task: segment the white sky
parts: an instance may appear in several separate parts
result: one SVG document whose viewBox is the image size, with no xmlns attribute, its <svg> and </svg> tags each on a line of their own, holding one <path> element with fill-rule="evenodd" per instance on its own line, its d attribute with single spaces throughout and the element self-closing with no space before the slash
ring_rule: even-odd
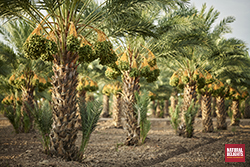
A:
<svg viewBox="0 0 250 167">
<path fill-rule="evenodd" d="M 240 39 L 247 43 L 247 47 L 250 48 L 250 9 L 249 11 L 250 4 L 250 0 L 191 0 L 190 3 L 193 4 L 200 10 L 202 6 L 202 4 L 206 3 L 208 9 L 212 6 L 217 10 L 221 13 L 220 14 L 218 20 L 219 21 L 228 16 L 233 16 L 236 18 L 235 22 L 231 23 L 230 25 L 232 28 L 232 34 L 228 34 L 224 37 L 228 38 L 233 37 Z"/>
</svg>

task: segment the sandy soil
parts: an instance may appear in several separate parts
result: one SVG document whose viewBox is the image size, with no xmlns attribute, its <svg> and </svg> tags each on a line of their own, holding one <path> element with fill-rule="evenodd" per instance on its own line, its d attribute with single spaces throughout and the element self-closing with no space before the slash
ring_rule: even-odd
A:
<svg viewBox="0 0 250 167">
<path fill-rule="evenodd" d="M 40 141 L 40 136 L 38 132 L 27 134 L 15 134 L 12 126 L 8 125 L 0 126 L 0 167 L 9 167 L 16 166 L 20 167 L 37 166 L 71 167 L 83 166 L 112 167 L 117 167 L 121 166 L 128 167 L 136 167 L 153 166 L 157 167 L 174 166 L 180 167 L 197 166 L 209 166 L 213 167 L 226 166 L 250 166 L 250 120 L 243 120 L 239 127 L 229 127 L 228 130 L 218 131 L 207 134 L 201 132 L 201 120 L 198 119 L 195 124 L 195 132 L 194 137 L 189 139 L 177 136 L 175 134 L 169 122 L 161 126 L 160 121 L 154 120 L 152 124 L 153 125 L 144 144 L 140 146 L 133 147 L 123 146 L 121 144 L 126 138 L 125 130 L 109 127 L 109 121 L 104 121 L 100 122 L 98 127 L 91 136 L 89 144 L 85 153 L 85 158 L 83 162 L 67 161 L 57 157 L 50 157 L 43 153 L 42 145 Z M 246 162 L 236 163 L 225 163 L 224 144 L 245 144 L 246 152 Z M 79 146 L 81 137 L 80 131 L 77 143 Z"/>
</svg>

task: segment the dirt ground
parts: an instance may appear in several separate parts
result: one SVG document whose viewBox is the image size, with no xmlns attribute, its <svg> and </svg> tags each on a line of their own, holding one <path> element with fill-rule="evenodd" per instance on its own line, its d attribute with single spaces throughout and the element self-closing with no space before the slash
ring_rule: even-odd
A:
<svg viewBox="0 0 250 167">
<path fill-rule="evenodd" d="M 57 157 L 50 157 L 43 153 L 42 146 L 40 140 L 40 136 L 38 132 L 29 134 L 15 134 L 12 126 L 10 125 L 0 126 L 0 167 L 21 167 L 36 166 L 73 167 L 83 166 L 112 167 L 140 167 L 149 166 L 160 167 L 171 166 L 182 167 L 207 166 L 211 167 L 230 166 L 241 166 L 250 167 L 250 120 L 242 120 L 239 127 L 233 127 L 229 126 L 228 130 L 218 131 L 206 134 L 201 132 L 201 120 L 197 119 L 195 125 L 195 132 L 193 138 L 185 138 L 176 136 L 169 122 L 162 122 L 162 120 L 157 121 L 157 119 L 152 121 L 152 128 L 149 133 L 144 145 L 133 147 L 121 146 L 121 143 L 126 139 L 126 134 L 124 130 L 107 127 L 108 121 L 104 121 L 100 122 L 98 127 L 93 133 L 85 153 L 85 158 L 83 162 L 67 161 Z M 224 163 L 225 157 L 224 153 L 225 148 L 224 144 L 245 144 L 246 154 L 246 162 L 234 163 Z M 81 138 L 81 134 L 79 131 L 79 137 L 77 143 L 79 146 Z"/>
</svg>

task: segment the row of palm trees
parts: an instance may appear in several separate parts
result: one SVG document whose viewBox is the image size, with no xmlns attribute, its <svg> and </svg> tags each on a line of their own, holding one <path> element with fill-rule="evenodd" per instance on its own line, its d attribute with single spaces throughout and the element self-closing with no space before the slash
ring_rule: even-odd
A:
<svg viewBox="0 0 250 167">
<path fill-rule="evenodd" d="M 187 110 L 192 100 L 196 98 L 196 89 L 197 81 L 193 79 L 197 71 L 202 73 L 206 70 L 221 82 L 228 83 L 237 90 L 237 86 L 244 86 L 248 88 L 249 77 L 247 73 L 249 60 L 246 45 L 243 41 L 236 39 L 226 39 L 222 36 L 231 31 L 228 24 L 234 21 L 234 17 L 227 17 L 213 28 L 214 23 L 218 17 L 219 12 L 211 8 L 206 12 L 206 5 L 199 11 L 194 7 L 187 6 L 187 0 L 175 1 L 158 0 L 154 1 L 133 0 L 129 1 L 113 0 L 107 0 L 100 5 L 96 2 L 91 0 L 83 1 L 79 0 L 23 1 L 7 1 L 2 0 L 0 4 L 0 17 L 6 21 L 5 28 L 1 28 L 1 33 L 6 37 L 8 44 L 14 48 L 14 53 L 10 47 L 0 44 L 6 49 L 1 51 L 6 60 L 1 61 L 1 74 L 1 78 L 6 78 L 17 71 L 21 73 L 28 70 L 33 72 L 42 76 L 52 76 L 52 91 L 53 123 L 50 138 L 50 153 L 71 160 L 78 160 L 79 156 L 79 150 L 75 145 L 77 134 L 76 122 L 78 118 L 77 113 L 77 94 L 78 76 L 85 77 L 90 75 L 102 77 L 107 66 L 113 72 L 112 76 L 123 82 L 123 89 L 122 96 L 124 104 L 128 134 L 125 144 L 130 145 L 138 145 L 140 140 L 140 132 L 137 121 L 138 117 L 133 108 L 134 98 L 134 92 L 144 87 L 154 88 L 152 92 L 164 90 L 163 96 L 169 96 L 172 89 L 168 83 L 173 72 L 185 75 L 186 82 L 182 84 L 184 90 L 183 111 Z M 151 56 L 155 54 L 158 67 L 155 66 L 155 59 L 150 62 L 143 62 Z M 23 100 L 32 98 L 34 92 L 24 94 Z M 99 70 L 94 75 L 86 69 L 91 66 L 93 70 Z M 139 71 L 146 67 L 145 63 L 150 64 L 143 72 Z M 150 85 L 146 82 L 158 80 Z M 116 94 L 115 98 L 120 98 L 120 94 Z M 7 87 L 0 94 L 6 93 Z M 20 69 L 24 65 L 27 70 Z M 121 46 L 118 50 L 112 48 Z M 102 84 L 108 79 L 102 79 Z M 209 116 L 209 111 L 203 115 Z M 26 49 L 22 47 L 25 42 Z M 1 85 L 7 85 L 6 81 Z M 161 71 L 159 74 L 158 66 Z"/>
</svg>

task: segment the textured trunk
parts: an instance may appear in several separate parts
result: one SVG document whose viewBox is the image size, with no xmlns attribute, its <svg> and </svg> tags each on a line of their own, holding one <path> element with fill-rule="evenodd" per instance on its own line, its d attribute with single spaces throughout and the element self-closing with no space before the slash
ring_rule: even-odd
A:
<svg viewBox="0 0 250 167">
<path fill-rule="evenodd" d="M 232 122 L 231 125 L 234 126 L 239 126 L 241 114 L 240 115 L 239 104 L 239 100 L 233 100 L 232 103 L 232 107 L 231 108 L 233 112 L 232 118 Z"/>
<path fill-rule="evenodd" d="M 127 132 L 127 138 L 125 142 L 125 145 L 138 145 L 140 140 L 140 127 L 138 123 L 137 119 L 139 119 L 139 114 L 138 117 L 134 111 L 134 106 L 135 99 L 134 95 L 135 91 L 139 92 L 139 78 L 137 77 L 130 77 L 128 72 L 124 72 L 123 77 L 123 101 L 124 105 L 123 110 L 125 118 L 125 124 L 124 128 Z"/>
<path fill-rule="evenodd" d="M 178 102 L 177 92 L 176 92 L 172 94 L 170 98 L 171 104 L 172 112 L 174 112 L 177 104 Z"/>
<path fill-rule="evenodd" d="M 153 100 L 152 103 L 152 109 L 151 107 L 152 112 L 150 113 L 152 113 L 152 117 L 155 118 L 156 116 L 155 104 L 155 100 Z"/>
<path fill-rule="evenodd" d="M 157 118 L 160 118 L 161 114 L 160 103 L 158 99 L 157 101 L 156 112 Z"/>
<path fill-rule="evenodd" d="M 165 118 L 169 116 L 169 108 L 168 110 L 169 104 L 169 100 L 164 100 L 164 116 Z"/>
<path fill-rule="evenodd" d="M 34 130 L 34 119 L 33 115 L 32 110 L 34 110 L 34 94 L 33 96 L 34 89 L 33 87 L 29 87 L 31 88 L 22 89 L 22 105 L 21 110 L 22 114 L 20 122 L 21 123 L 19 127 L 19 132 L 21 133 L 25 132 L 27 133 L 33 130 Z M 29 116 L 29 120 L 30 126 L 26 128 L 28 128 L 29 129 L 24 129 L 24 125 L 23 114 L 27 114 L 28 118 Z"/>
<path fill-rule="evenodd" d="M 113 116 L 114 126 L 118 128 L 122 127 L 121 124 L 121 95 L 119 94 L 114 94 L 113 97 Z"/>
<path fill-rule="evenodd" d="M 105 94 L 103 94 L 103 110 L 101 116 L 101 117 L 106 118 L 110 117 L 109 116 L 109 96 L 108 96 Z"/>
<path fill-rule="evenodd" d="M 201 105 L 202 115 L 203 129 L 204 127 L 203 131 L 206 132 L 212 132 L 214 130 L 213 125 L 213 123 L 211 115 L 211 101 L 212 97 L 211 94 L 207 93 L 206 93 L 201 96 Z"/>
<path fill-rule="evenodd" d="M 78 119 L 77 114 L 77 102 L 76 98 L 77 92 L 76 88 L 78 83 L 77 76 L 78 76 L 77 69 L 76 61 L 78 56 L 69 52 L 65 55 L 63 55 L 63 60 L 60 59 L 58 55 L 54 61 L 53 69 L 54 75 L 52 78 L 53 92 L 52 90 L 53 112 L 53 121 L 52 128 L 50 136 L 50 153 L 53 155 L 59 156 L 65 159 L 70 160 L 78 160 L 80 155 L 78 149 L 75 144 L 77 137 L 77 128 L 75 125 Z M 62 60 L 61 64 L 59 60 Z"/>
<path fill-rule="evenodd" d="M 224 97 L 219 96 L 217 97 L 216 98 L 216 104 L 217 108 L 216 112 L 217 116 L 217 129 L 221 130 L 225 130 L 227 129 L 226 118 L 225 102 Z"/>
<path fill-rule="evenodd" d="M 181 118 L 181 126 L 179 128 L 179 135 L 185 137 L 192 137 L 193 131 L 194 130 L 192 127 L 191 134 L 192 135 L 188 134 L 188 133 L 186 129 L 185 114 L 186 113 L 188 109 L 191 104 L 191 103 L 193 99 L 195 104 L 196 100 L 196 93 L 195 88 L 196 90 L 195 84 L 191 84 L 189 83 L 185 85 L 184 90 L 183 104 Z M 194 121 L 195 117 L 193 117 L 192 122 L 192 126 L 194 123 Z"/>
</svg>

